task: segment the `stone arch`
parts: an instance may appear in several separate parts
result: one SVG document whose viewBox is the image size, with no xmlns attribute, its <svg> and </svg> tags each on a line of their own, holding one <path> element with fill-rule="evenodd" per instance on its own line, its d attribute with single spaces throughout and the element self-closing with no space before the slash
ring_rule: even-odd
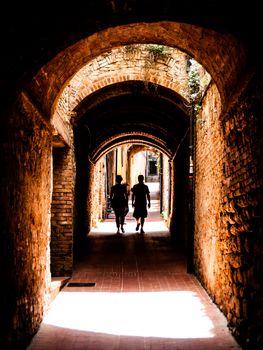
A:
<svg viewBox="0 0 263 350">
<path fill-rule="evenodd" d="M 189 99 L 188 78 L 186 74 L 187 55 L 179 50 L 164 46 L 137 44 L 115 48 L 93 59 L 77 72 L 62 90 L 53 107 L 52 118 L 56 118 L 57 114 L 61 118 L 69 122 L 73 111 L 87 96 L 109 85 L 127 81 L 144 81 L 146 85 L 149 83 L 162 86 L 170 89 L 174 91 L 183 99 L 185 104 L 190 104 Z M 162 52 L 156 51 L 161 47 Z"/>
<path fill-rule="evenodd" d="M 107 153 L 116 147 L 128 143 L 137 144 L 137 143 L 142 145 L 146 147 L 153 147 L 157 150 L 164 154 L 170 159 L 172 158 L 172 151 L 167 149 L 164 141 L 155 137 L 150 134 L 142 133 L 136 133 L 132 132 L 128 133 L 116 135 L 114 138 L 110 138 L 106 140 L 95 149 L 90 156 L 90 160 L 94 163 L 96 162 Z"/>
<path fill-rule="evenodd" d="M 228 34 L 223 34 L 207 29 L 188 24 L 164 21 L 166 22 L 146 23 L 138 23 L 114 27 L 96 33 L 82 40 L 71 46 L 59 54 L 38 72 L 32 81 L 28 89 L 36 98 L 48 118 L 51 118 L 51 112 L 55 102 L 61 91 L 68 83 L 75 73 L 96 57 L 108 52 L 112 49 L 120 46 L 138 43 L 145 44 L 152 43 L 175 47 L 191 56 L 198 62 L 202 64 L 215 82 L 220 93 L 222 101 L 228 101 L 229 92 L 233 90 L 238 82 L 239 76 L 246 63 L 246 55 L 244 50 L 238 41 Z M 228 46 L 228 53 L 224 50 Z"/>
</svg>

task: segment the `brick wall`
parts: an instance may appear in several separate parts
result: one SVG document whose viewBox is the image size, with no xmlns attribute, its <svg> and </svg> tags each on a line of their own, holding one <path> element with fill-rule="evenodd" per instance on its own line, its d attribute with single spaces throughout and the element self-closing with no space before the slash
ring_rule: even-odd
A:
<svg viewBox="0 0 263 350">
<path fill-rule="evenodd" d="M 88 195 L 88 201 L 89 205 L 87 210 L 90 211 L 90 227 L 96 227 L 99 220 L 103 220 L 106 216 L 106 210 L 107 206 L 106 202 L 105 169 L 105 160 L 103 156 L 96 164 L 93 168 L 93 173 L 91 187 L 90 195 Z"/>
<path fill-rule="evenodd" d="M 203 101 L 202 112 L 196 118 L 195 124 L 196 132 L 195 149 L 196 147 L 195 160 L 195 201 L 194 205 L 195 221 L 194 243 L 195 255 L 195 264 L 197 272 L 207 289 L 215 293 L 218 286 L 216 278 L 218 265 L 217 246 L 220 239 L 221 220 L 220 216 L 221 206 L 221 194 L 223 177 L 222 168 L 223 146 L 223 134 L 220 125 L 219 117 L 220 113 L 220 98 L 215 85 L 211 85 Z M 220 261 L 223 257 L 219 257 Z"/>
<path fill-rule="evenodd" d="M 73 149 L 68 147 L 61 148 L 53 148 L 53 192 L 52 199 L 51 232 L 51 268 L 52 276 L 70 276 L 72 271 L 73 261 L 73 218 L 74 198 L 75 176 L 75 170 Z"/>
<path fill-rule="evenodd" d="M 196 119 L 196 128 L 197 132 L 196 147 L 195 223 L 195 267 L 197 275 L 213 299 L 226 316 L 233 332 L 246 349 L 257 349 L 263 344 L 262 333 L 263 324 L 262 309 L 262 285 L 260 276 L 262 269 L 262 140 L 262 95 L 262 75 L 258 74 L 228 110 L 221 122 L 218 117 L 220 111 L 219 104 L 219 97 L 212 85 L 204 100 L 203 111 Z"/>
<path fill-rule="evenodd" d="M 164 217 L 165 220 L 168 220 L 168 217 L 170 213 L 171 189 L 171 181 L 170 177 L 171 177 L 169 160 L 167 156 L 166 155 L 162 155 L 162 170 L 161 168 L 162 174 L 162 210 Z"/>
<path fill-rule="evenodd" d="M 10 117 L 8 129 L 8 146 L 2 160 L 2 164 L 6 178 L 5 187 L 1 187 L 1 201 L 3 205 L 4 215 L 2 223 L 4 233 L 1 237 L 1 263 L 4 273 L 2 277 L 4 282 L 2 286 L 0 305 L 1 313 L 1 330 L 0 343 L 2 349 L 21 349 L 37 329 L 49 304 L 49 296 L 47 292 L 51 280 L 50 271 L 50 254 L 49 250 L 50 234 L 51 173 L 50 169 L 51 159 L 51 132 L 43 117 L 26 96 L 22 94 L 14 112 Z"/>
</svg>

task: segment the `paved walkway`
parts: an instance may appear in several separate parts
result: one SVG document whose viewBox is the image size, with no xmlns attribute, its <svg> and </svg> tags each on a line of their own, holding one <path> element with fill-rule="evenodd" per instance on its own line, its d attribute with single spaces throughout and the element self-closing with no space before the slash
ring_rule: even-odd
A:
<svg viewBox="0 0 263 350">
<path fill-rule="evenodd" d="M 126 218 L 125 233 L 117 236 L 113 214 L 90 233 L 82 258 L 75 263 L 74 272 L 69 284 L 63 288 L 51 305 L 50 310 L 27 350 L 209 350 L 236 350 L 241 349 L 231 335 L 227 327 L 225 318 L 211 301 L 207 294 L 193 275 L 186 273 L 186 259 L 177 248 L 169 234 L 160 216 L 155 188 L 151 186 L 152 196 L 152 206 L 145 224 L 145 234 L 136 233 L 131 210 Z"/>
</svg>

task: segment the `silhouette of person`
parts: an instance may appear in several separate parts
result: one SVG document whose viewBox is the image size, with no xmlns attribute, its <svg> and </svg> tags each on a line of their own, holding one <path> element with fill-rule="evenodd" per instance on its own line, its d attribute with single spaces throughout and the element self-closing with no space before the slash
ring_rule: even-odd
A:
<svg viewBox="0 0 263 350">
<path fill-rule="evenodd" d="M 139 232 L 144 233 L 143 227 L 144 227 L 145 218 L 146 218 L 148 214 L 147 207 L 147 200 L 148 202 L 148 208 L 150 208 L 150 192 L 148 186 L 144 184 L 144 176 L 139 174 L 138 179 L 138 183 L 133 186 L 131 190 L 132 192 L 132 207 L 134 207 L 133 217 L 135 218 L 137 223 L 136 227 L 136 231 L 138 231 L 141 225 L 141 230 Z"/>
<path fill-rule="evenodd" d="M 123 179 L 121 175 L 117 175 L 116 178 L 116 184 L 111 187 L 110 197 L 111 205 L 113 209 L 115 214 L 115 218 L 117 229 L 117 234 L 120 233 L 120 227 L 123 234 L 124 233 L 124 229 L 123 225 L 124 225 L 125 216 L 128 205 L 128 198 L 127 187 L 125 184 L 121 184 Z"/>
</svg>

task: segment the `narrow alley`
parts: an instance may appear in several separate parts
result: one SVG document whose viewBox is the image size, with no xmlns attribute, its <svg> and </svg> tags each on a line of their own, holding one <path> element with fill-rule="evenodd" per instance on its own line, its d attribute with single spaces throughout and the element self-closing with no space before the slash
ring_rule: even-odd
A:
<svg viewBox="0 0 263 350">
<path fill-rule="evenodd" d="M 125 233 L 117 235 L 113 214 L 89 234 L 82 258 L 76 262 L 72 277 L 53 302 L 48 313 L 28 350 L 106 350 L 110 349 L 121 350 L 145 350 L 150 349 L 169 350 L 236 350 L 240 348 L 228 330 L 226 319 L 211 300 L 194 275 L 187 273 L 184 254 L 179 250 L 168 231 L 159 212 L 158 187 L 153 183 L 149 185 L 151 193 L 152 203 L 145 226 L 145 235 L 135 231 L 135 221 L 132 215 L 132 207 L 126 218 Z"/>
</svg>

